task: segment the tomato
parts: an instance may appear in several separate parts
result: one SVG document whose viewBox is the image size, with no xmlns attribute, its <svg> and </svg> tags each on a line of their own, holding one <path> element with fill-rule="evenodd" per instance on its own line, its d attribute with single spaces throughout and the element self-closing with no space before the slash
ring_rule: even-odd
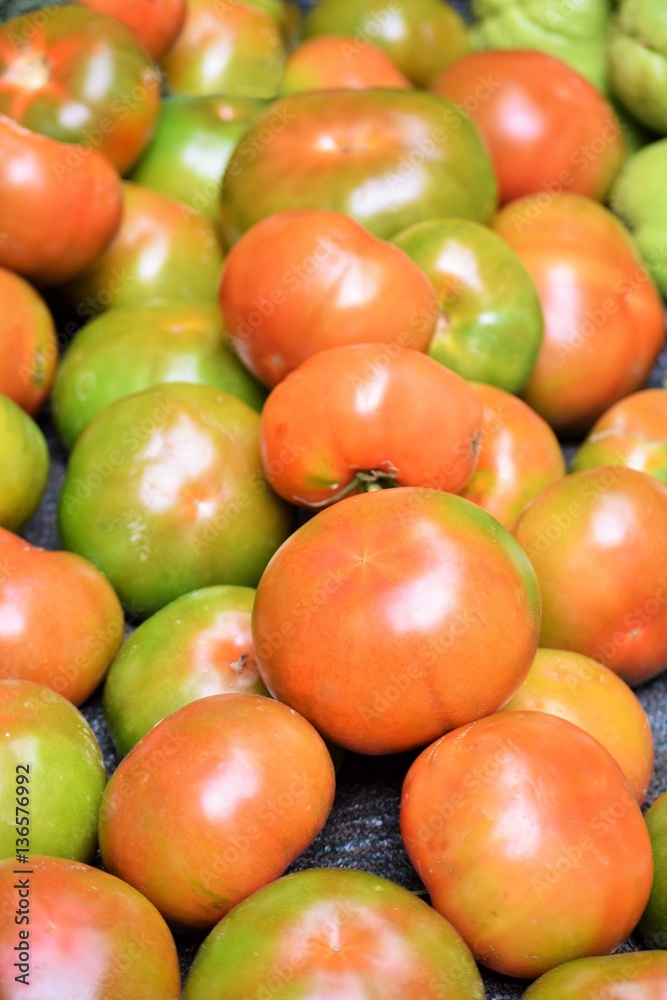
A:
<svg viewBox="0 0 667 1000">
<path fill-rule="evenodd" d="M 371 43 L 383 50 L 395 64 L 416 86 L 426 87 L 441 70 L 471 50 L 465 23 L 451 6 L 438 0 L 337 0 L 320 0 L 311 8 L 305 23 L 305 37 L 344 35 L 350 38 L 349 47 L 353 55 L 357 52 L 365 52 Z"/>
<path fill-rule="evenodd" d="M 595 996 L 605 1000 L 659 1000 L 667 988 L 667 954 L 663 951 L 615 954 L 611 956 L 575 960 L 552 970 L 530 987 L 524 995 L 525 1000 L 562 1000 L 566 995 L 569 1000 L 592 1000 Z"/>
<path fill-rule="evenodd" d="M 550 427 L 529 407 L 521 400 L 494 386 L 476 383 L 472 387 L 483 408 L 483 421 L 478 459 L 475 472 L 464 488 L 459 491 L 460 495 L 481 507 L 509 529 L 524 506 L 541 493 L 545 488 L 565 475 L 565 465 L 559 442 Z"/>
<path fill-rule="evenodd" d="M 82 144 L 105 155 L 121 173 L 130 168 L 150 139 L 159 110 L 160 81 L 151 60 L 129 30 L 119 21 L 70 4 L 21 15 L 0 25 L 0 113 L 13 118 L 29 129 L 65 143 Z"/>
<path fill-rule="evenodd" d="M 589 199 L 574 195 L 549 196 L 545 194 L 511 203 L 497 217 L 493 226 L 518 254 L 537 286 L 545 317 L 545 336 L 535 370 L 522 394 L 524 399 L 558 431 L 572 435 L 585 431 L 614 402 L 644 385 L 664 342 L 664 314 L 661 300 L 626 230 L 610 213 Z"/>
<path fill-rule="evenodd" d="M 104 867 L 142 890 L 170 922 L 180 927 L 209 928 L 237 903 L 279 875 L 310 844 L 326 822 L 333 800 L 335 779 L 331 759 L 325 745 L 311 725 L 286 706 L 258 695 L 220 694 L 190 703 L 155 726 L 123 760 L 109 782 L 100 813 L 100 843 Z"/>
<path fill-rule="evenodd" d="M 412 85 L 382 50 L 371 44 L 356 48 L 345 36 L 328 36 L 306 40 L 291 53 L 286 62 L 280 88 L 282 94 L 325 89 L 383 87 L 409 89 Z"/>
<path fill-rule="evenodd" d="M 393 242 L 407 253 L 430 279 L 438 295 L 440 315 L 438 327 L 427 353 L 465 378 L 490 383 L 511 392 L 519 391 L 533 371 L 542 341 L 544 325 L 539 297 L 530 276 L 514 252 L 492 232 L 477 223 L 459 219 L 434 219 L 414 225 L 395 236 Z"/>
<path fill-rule="evenodd" d="M 97 817 L 106 777 L 102 753 L 92 730 L 80 712 L 65 698 L 43 685 L 24 680 L 4 680 L 0 681 L 0 803 L 2 819 L 0 823 L 0 857 L 17 859 L 18 855 L 46 854 L 86 861 L 91 861 L 97 845 Z M 3 624 L 7 625 L 6 607 L 3 616 Z"/>
<path fill-rule="evenodd" d="M 383 754 L 419 747 L 447 730 L 497 710 L 519 687 L 532 663 L 539 633 L 540 597 L 530 565 L 507 532 L 483 511 L 461 498 L 433 490 L 405 487 L 348 498 L 321 512 L 297 530 L 276 553 L 259 582 L 253 614 L 253 635 L 260 672 L 271 693 L 300 712 L 334 743 L 360 753 Z"/>
<path fill-rule="evenodd" d="M 156 724 L 169 714 L 196 699 L 222 693 L 269 694 L 258 673 L 251 636 L 251 614 L 255 593 L 252 588 L 222 586 L 202 589 L 182 596 L 148 619 L 129 637 L 116 658 L 105 683 L 104 696 L 105 717 L 119 754 L 123 757 Z"/>
<path fill-rule="evenodd" d="M 667 138 L 657 142 L 652 142 L 627 160 L 611 191 L 610 202 L 614 212 L 629 226 L 641 256 L 664 299 L 667 299 L 667 200 L 664 195 L 664 178 L 667 171 Z"/>
<path fill-rule="evenodd" d="M 187 6 L 187 0 L 78 0 L 82 4 L 92 10 L 115 18 L 126 26 L 140 42 L 153 59 L 159 59 L 173 44 L 183 28 Z"/>
<path fill-rule="evenodd" d="M 132 173 L 132 180 L 140 185 L 197 210 L 217 222 L 219 215 L 220 190 L 221 180 L 228 162 L 237 144 L 251 123 L 266 106 L 266 102 L 249 98 L 220 96 L 194 97 L 171 96 L 163 102 L 159 124 L 154 138 Z"/>
<path fill-rule="evenodd" d="M 662 5 L 649 0 L 622 0 L 608 36 L 607 47 L 608 66 L 612 88 L 621 101 L 634 116 L 647 127 L 660 135 L 667 135 L 667 99 L 664 86 L 665 60 L 667 53 L 667 37 L 665 11 Z"/>
<path fill-rule="evenodd" d="M 66 297 L 75 307 L 77 315 L 82 318 L 91 318 L 107 308 L 144 305 L 157 301 L 212 302 L 216 299 L 222 261 L 222 253 L 213 223 L 204 214 L 127 181 L 123 189 L 123 219 L 116 236 L 106 251 L 64 288 Z"/>
<path fill-rule="evenodd" d="M 473 390 L 464 380 L 421 353 L 390 344 L 360 344 L 321 351 L 305 361 L 272 391 L 261 414 L 262 463 L 269 483 L 285 499 L 302 507 L 321 508 L 356 490 L 362 492 L 382 486 L 428 486 L 453 493 L 461 489 L 470 478 L 476 466 L 482 423 L 482 410 Z M 437 441 L 432 438 L 433 426 L 438 428 Z"/>
<path fill-rule="evenodd" d="M 76 704 L 82 703 L 100 683 L 123 639 L 124 623 L 121 607 L 113 590 L 102 574 L 80 556 L 65 552 L 40 550 L 7 530 L 0 529 L 0 679 L 20 678 L 45 684 Z"/>
<path fill-rule="evenodd" d="M 293 94 L 278 101 L 250 127 L 233 154 L 223 177 L 221 226 L 225 243 L 230 247 L 246 230 L 265 217 L 290 209 L 329 209 L 351 216 L 377 236 L 388 239 L 411 224 L 430 218 L 453 215 L 488 223 L 496 205 L 496 185 L 489 157 L 471 120 L 449 101 L 418 91 L 344 89 Z"/>
<path fill-rule="evenodd" d="M 0 301 L 3 307 L 0 313 L 0 392 L 8 396 L 30 415 L 34 416 L 41 407 L 51 387 L 58 359 L 58 347 L 53 319 L 43 299 L 29 284 L 13 272 L 0 267 Z"/>
<path fill-rule="evenodd" d="M 129 996 L 146 1000 L 179 1000 L 180 976 L 175 943 L 165 923 L 152 905 L 137 891 L 111 875 L 86 865 L 49 857 L 30 858 L 29 870 L 17 876 L 15 861 L 0 862 L 0 910 L 11 918 L 0 921 L 0 990 L 5 1000 L 20 1000 L 31 994 L 47 1000 L 71 1000 L 75 997 L 94 997 L 103 1000 L 126 1000 Z M 17 907 L 25 910 L 16 887 L 18 878 L 22 878 L 23 898 L 28 900 L 29 922 L 21 919 L 25 911 L 15 918 Z"/>
<path fill-rule="evenodd" d="M 20 528 L 36 511 L 46 487 L 49 468 L 49 455 L 46 440 L 37 425 L 7 396 L 0 394 L 0 468 L 4 471 L 0 487 L 0 526 L 14 531 Z"/>
<path fill-rule="evenodd" d="M 194 95 L 224 94 L 230 96 L 269 98 L 277 95 L 285 57 L 285 45 L 281 30 L 282 6 L 277 0 L 236 0 L 230 3 L 221 3 L 217 0 L 188 0 L 185 25 L 176 43 L 161 62 L 170 92 Z"/>
<path fill-rule="evenodd" d="M 613 756 L 623 771 L 639 804 L 644 802 L 653 773 L 654 753 L 652 733 L 648 718 L 639 701 L 627 685 L 608 668 L 592 659 L 569 651 L 539 649 L 529 673 L 519 690 L 503 707 L 502 711 L 538 711 L 564 718 L 583 729 L 598 740 Z"/>
<path fill-rule="evenodd" d="M 568 65 L 548 54 L 534 51 L 488 51 L 469 54 L 444 71 L 432 87 L 435 92 L 460 104 L 470 115 L 487 143 L 498 181 L 501 203 L 535 192 L 559 193 L 567 190 L 603 201 L 623 162 L 624 150 L 621 126 L 612 108 L 593 85 Z"/>
<path fill-rule="evenodd" d="M 257 411 L 261 410 L 266 394 L 237 358 L 222 327 L 218 307 L 206 304 L 173 303 L 112 309 L 93 320 L 75 336 L 65 354 L 54 385 L 52 404 L 55 423 L 65 444 L 70 448 L 93 418 L 110 403 L 154 385 L 175 381 L 209 384 L 241 399 Z"/>
<path fill-rule="evenodd" d="M 57 284 L 72 277 L 89 264 L 106 248 L 118 229 L 121 215 L 121 189 L 118 174 L 106 158 L 94 150 L 76 146 L 67 146 L 23 128 L 11 119 L 0 114 L 0 228 L 4 235 L 0 243 L 0 264 L 18 272 L 41 284 Z"/>
<path fill-rule="evenodd" d="M 171 383 L 147 389 L 111 404 L 94 419 L 74 446 L 59 501 L 58 515 L 60 535 L 65 546 L 92 560 L 108 577 L 124 604 L 136 616 L 147 616 L 188 591 L 216 584 L 256 585 L 271 555 L 290 532 L 292 517 L 285 504 L 269 490 L 262 474 L 259 450 L 260 417 L 243 402 L 210 386 Z"/>
<path fill-rule="evenodd" d="M 404 783 L 400 823 L 405 846 L 438 911 L 455 926 L 479 962 L 503 974 L 531 979 L 570 959 L 611 952 L 635 927 L 648 898 L 652 876 L 650 843 L 642 814 L 616 761 L 592 736 L 565 720 L 538 712 L 513 712 L 490 716 L 446 735 L 422 753 L 410 769 Z"/>
<path fill-rule="evenodd" d="M 276 1000 L 299 996 L 358 997 L 382 996 L 383 1000 L 404 1000 L 408 997 L 429 1000 L 484 1000 L 484 990 L 479 973 L 466 946 L 452 927 L 431 908 L 405 889 L 378 876 L 354 870 L 316 869 L 294 873 L 260 890 L 235 908 L 210 933 L 196 957 L 184 990 L 184 1000 L 237 1000 L 270 994 Z"/>
<path fill-rule="evenodd" d="M 654 877 L 650 897 L 640 922 L 639 929 L 645 943 L 649 947 L 664 948 L 667 941 L 667 793 L 662 793 L 646 813 L 646 822 L 651 842 L 654 864 Z"/>
<path fill-rule="evenodd" d="M 658 388 L 644 390 L 629 396 L 612 406 L 596 423 L 574 457 L 571 471 L 581 471 L 607 465 L 625 465 L 654 476 L 667 483 L 667 391 Z"/>
<path fill-rule="evenodd" d="M 667 486 L 644 474 L 618 465 L 580 472 L 556 482 L 524 509 L 514 528 L 514 535 L 527 554 L 535 570 L 544 602 L 540 645 L 556 649 L 568 649 L 594 658 L 612 669 L 630 685 L 638 684 L 661 672 L 667 660 Z"/>
</svg>

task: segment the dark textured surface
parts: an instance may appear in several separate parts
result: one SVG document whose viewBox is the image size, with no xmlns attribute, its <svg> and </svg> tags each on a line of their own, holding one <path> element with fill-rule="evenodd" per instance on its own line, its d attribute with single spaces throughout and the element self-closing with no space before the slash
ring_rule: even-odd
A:
<svg viewBox="0 0 667 1000">
<path fill-rule="evenodd" d="M 294 869 L 321 866 L 359 868 L 385 876 L 414 891 L 421 891 L 422 887 L 404 852 L 400 838 L 398 816 L 402 780 L 414 754 L 387 758 L 364 758 L 351 754 L 346 756 L 339 773 L 335 805 L 325 829 L 317 840 L 295 865 Z M 56 523 L 56 502 L 64 474 L 66 455 L 56 438 L 49 415 L 45 411 L 39 422 L 48 439 L 52 462 L 48 489 L 38 512 L 22 534 L 32 543 L 51 549 L 59 547 Z M 651 803 L 667 786 L 667 679 L 659 678 L 637 692 L 651 720 L 656 744 L 656 768 L 649 798 Z M 103 719 L 99 692 L 83 706 L 83 712 L 91 723 L 103 750 L 108 771 L 112 772 L 117 762 Z M 522 995 L 526 985 L 484 972 L 488 1000 L 514 1000 Z M 0 20 L 43 5 L 33 0 L 0 0 Z M 179 947 L 184 973 L 201 938 L 179 938 Z M 658 384 L 666 363 L 664 355 L 651 380 L 651 384 Z M 573 448 L 565 446 L 566 455 L 570 455 Z M 462 11 L 466 4 L 454 3 Z M 630 941 L 624 948 L 635 947 Z"/>
</svg>

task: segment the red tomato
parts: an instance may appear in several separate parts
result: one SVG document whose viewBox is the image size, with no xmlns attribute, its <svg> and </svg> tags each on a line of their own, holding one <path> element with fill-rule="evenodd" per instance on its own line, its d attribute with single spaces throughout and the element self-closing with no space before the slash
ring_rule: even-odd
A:
<svg viewBox="0 0 667 1000">
<path fill-rule="evenodd" d="M 9 118 L 0 114 L 0 230 L 3 234 L 0 244 L 0 264 L 43 284 L 57 284 L 74 276 L 102 253 L 114 236 L 121 219 L 121 188 L 118 174 L 106 158 L 94 150 L 65 145 L 25 129 Z"/>
<path fill-rule="evenodd" d="M 623 771 L 639 804 L 644 802 L 653 773 L 654 749 L 650 723 L 642 706 L 629 687 L 610 669 L 590 658 L 570 651 L 538 649 L 531 670 L 519 690 L 504 706 L 502 711 L 538 711 L 564 718 L 583 729 L 598 740 L 614 757 Z"/>
<path fill-rule="evenodd" d="M 0 678 L 36 681 L 52 688 L 77 705 L 83 702 L 100 683 L 123 639 L 124 619 L 118 598 L 104 576 L 86 560 L 75 554 L 42 550 L 4 529 L 0 529 Z"/>
<path fill-rule="evenodd" d="M 619 465 L 572 474 L 549 487 L 521 513 L 513 533 L 533 563 L 543 600 L 541 646 L 557 649 L 567 649 L 590 656 L 609 667 L 631 685 L 641 683 L 663 670 L 667 662 L 667 487 L 655 478 Z"/>
<path fill-rule="evenodd" d="M 497 176 L 501 203 L 538 191 L 559 192 L 568 190 L 603 201 L 623 161 L 624 146 L 620 124 L 613 110 L 597 89 L 574 69 L 551 55 L 535 51 L 499 51 L 478 52 L 466 55 L 444 71 L 431 88 L 438 94 L 455 101 L 467 110 L 487 143 Z"/>
<path fill-rule="evenodd" d="M 0 375 L 0 392 L 10 397 L 28 413 L 34 416 L 41 407 L 50 389 L 55 373 L 58 355 L 58 346 L 54 323 L 48 308 L 37 292 L 24 280 L 10 271 L 0 267 Z"/>
<path fill-rule="evenodd" d="M 369 43 L 357 48 L 349 38 L 328 35 L 320 38 L 315 38 L 305 41 L 294 50 L 286 61 L 280 89 L 283 94 L 301 91 L 329 89 L 383 87 L 406 89 L 413 86 L 384 52 Z"/>
<path fill-rule="evenodd" d="M 474 383 L 472 387 L 483 407 L 483 423 L 480 449 L 475 473 L 459 494 L 478 505 L 491 514 L 505 527 L 510 528 L 523 507 L 553 482 L 565 475 L 565 464 L 559 442 L 550 427 L 526 404 L 508 392 L 491 385 Z"/>
<path fill-rule="evenodd" d="M 407 487 L 348 498 L 323 511 L 291 535 L 272 559 L 259 582 L 253 614 L 253 637 L 259 670 L 273 695 L 303 713 L 331 742 L 360 753 L 383 754 L 421 746 L 445 731 L 497 710 L 518 688 L 532 664 L 539 632 L 540 600 L 533 572 L 509 534 L 483 510 L 453 494 Z"/>
<path fill-rule="evenodd" d="M 281 874 L 320 832 L 332 806 L 335 784 L 333 765 L 325 745 L 312 726 L 286 706 L 259 695 L 223 694 L 200 699 L 173 713 L 152 729 L 123 760 L 107 785 L 100 813 L 100 846 L 105 867 L 142 891 L 170 922 L 182 927 L 207 928 L 216 923 L 231 907 Z"/>
<path fill-rule="evenodd" d="M 425 351 L 434 333 L 437 320 L 437 299 L 430 281 L 402 250 L 372 235 L 357 222 L 335 211 L 284 211 L 256 224 L 237 242 L 226 259 L 220 290 L 220 302 L 225 323 L 240 358 L 261 381 L 273 387 L 310 355 L 330 347 L 370 342 L 384 344 L 391 342 Z"/>
<path fill-rule="evenodd" d="M 545 194 L 513 202 L 500 211 L 493 226 L 515 251 L 531 275 L 540 296 L 545 319 L 545 335 L 537 364 L 521 396 L 554 428 L 565 433 L 585 431 L 613 402 L 642 386 L 658 356 L 664 340 L 664 313 L 660 297 L 625 228 L 605 209 L 589 199 L 567 194 L 554 197 Z"/>
<path fill-rule="evenodd" d="M 180 975 L 175 943 L 164 921 L 152 905 L 137 891 L 111 875 L 86 865 L 51 857 L 31 857 L 26 870 L 17 875 L 14 859 L 0 861 L 0 912 L 12 916 L 0 922 L 0 993 L 4 1000 L 22 1000 L 31 995 L 42 1000 L 70 1000 L 93 997 L 103 1000 L 178 1000 L 180 992 Z M 22 885 L 17 889 L 17 879 L 22 879 Z"/>
<path fill-rule="evenodd" d="M 174 43 L 184 24 L 188 0 L 77 0 L 83 5 L 96 12 L 114 17 L 128 28 L 140 42 L 153 59 L 159 59 Z"/>
<path fill-rule="evenodd" d="M 610 952 L 624 940 L 637 923 L 650 893 L 653 869 L 650 842 L 642 814 L 617 763 L 592 736 L 563 719 L 537 712 L 515 712 L 491 716 L 449 734 L 423 752 L 408 772 L 403 789 L 401 828 L 407 850 L 430 894 L 433 905 L 457 928 L 479 962 L 506 975 L 533 978 L 570 959 Z"/>
<path fill-rule="evenodd" d="M 472 388 L 459 376 L 423 354 L 391 344 L 362 344 L 330 349 L 311 356 L 273 390 L 262 411 L 261 436 L 262 462 L 268 482 L 286 500 L 305 507 L 322 507 L 354 491 L 363 491 L 381 486 L 426 486 L 454 493 L 467 483 L 475 468 L 482 425 L 482 411 Z"/>
<path fill-rule="evenodd" d="M 607 465 L 625 465 L 654 476 L 667 483 L 667 390 L 659 388 L 653 388 L 634 393 L 612 406 L 596 423 L 573 459 L 572 471 L 580 471 Z"/>
</svg>

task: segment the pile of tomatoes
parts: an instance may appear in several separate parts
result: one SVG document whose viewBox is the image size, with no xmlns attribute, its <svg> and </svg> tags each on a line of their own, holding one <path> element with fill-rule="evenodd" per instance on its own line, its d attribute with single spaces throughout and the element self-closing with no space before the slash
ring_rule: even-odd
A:
<svg viewBox="0 0 667 1000">
<path fill-rule="evenodd" d="M 667 211 L 661 204 L 667 121 L 658 67 L 667 56 L 667 2 L 622 0 L 614 17 L 601 0 L 543 5 L 549 33 L 527 6 L 475 2 L 473 30 L 442 0 L 322 0 L 305 16 L 288 0 L 86 0 L 34 10 L 0 24 L 0 932 L 0 997 L 42 1000 L 178 1000 L 182 986 L 179 959 L 194 934 L 197 952 L 184 984 L 184 1000 L 493 1000 L 496 987 L 533 1000 L 640 1000 L 667 995 L 667 790 L 656 786 L 652 725 L 634 690 L 667 667 L 667 391 L 649 384 L 665 342 Z M 413 893 L 385 878 L 379 854 L 367 873 L 343 867 L 304 868 L 303 855 L 316 839 L 326 860 L 338 772 L 356 768 L 361 756 L 390 759 L 401 772 L 400 838 L 424 891 Z M 112 741 L 116 757 L 108 775 L 101 747 Z M 562 442 L 579 440 L 566 469 Z M 637 951 L 612 955 L 633 933 Z M 46 523 L 44 548 L 29 543 Z"/>
</svg>

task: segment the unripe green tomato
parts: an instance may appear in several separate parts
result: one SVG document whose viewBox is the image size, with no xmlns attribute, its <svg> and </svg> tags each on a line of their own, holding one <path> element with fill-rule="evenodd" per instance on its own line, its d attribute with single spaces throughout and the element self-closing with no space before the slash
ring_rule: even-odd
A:
<svg viewBox="0 0 667 1000">
<path fill-rule="evenodd" d="M 36 423 L 15 403 L 6 395 L 0 394 L 0 468 L 2 472 L 0 480 L 0 526 L 16 531 L 30 518 L 37 508 L 44 492 L 48 476 L 49 466 L 48 448 L 43 435 Z"/>
</svg>

